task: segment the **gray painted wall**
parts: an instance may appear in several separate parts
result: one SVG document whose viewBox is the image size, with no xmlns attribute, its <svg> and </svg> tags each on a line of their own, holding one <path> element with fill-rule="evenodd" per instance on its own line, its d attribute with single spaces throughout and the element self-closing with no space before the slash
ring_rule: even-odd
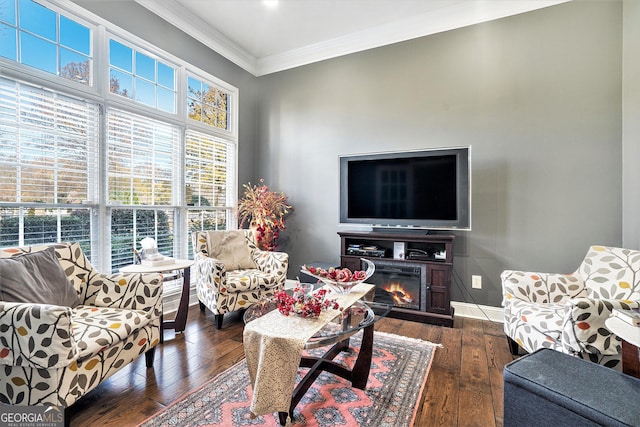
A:
<svg viewBox="0 0 640 427">
<path fill-rule="evenodd" d="M 339 246 L 337 231 L 350 228 L 338 226 L 338 155 L 343 154 L 465 145 L 473 146 L 473 231 L 456 233 L 454 300 L 499 306 L 501 298 L 499 274 L 505 268 L 560 272 L 574 271 L 590 244 L 620 245 L 622 241 L 622 184 L 623 153 L 637 155 L 639 142 L 638 113 L 637 51 L 640 38 L 629 22 L 638 22 L 638 2 L 624 1 L 625 98 L 622 94 L 623 2 L 576 1 L 533 12 L 355 54 L 262 77 L 257 79 L 133 2 L 77 0 L 79 5 L 240 88 L 240 130 L 239 183 L 265 178 L 270 187 L 287 193 L 295 208 L 282 235 L 281 249 L 291 254 L 290 277 L 295 277 L 300 264 L 316 261 L 338 262 Z M 640 202 L 634 198 L 624 220 L 636 229 Z M 483 275 L 483 290 L 471 290 L 470 275 Z M 632 186 L 640 181 L 638 172 L 625 174 L 625 185 Z M 622 141 L 623 104 L 625 110 L 624 145 Z M 634 233 L 633 245 L 638 246 L 640 232 Z"/>
<path fill-rule="evenodd" d="M 622 92 L 623 118 L 623 218 L 623 246 L 640 250 L 640 169 L 638 165 L 640 157 L 640 54 L 640 24 L 640 0 L 625 0 L 623 4 L 623 88 Z"/>
<path fill-rule="evenodd" d="M 260 83 L 258 171 L 274 188 L 287 192 L 297 211 L 289 218 L 283 249 L 290 253 L 293 277 L 299 264 L 320 260 L 338 263 L 339 248 L 338 230 L 351 228 L 338 226 L 338 156 L 344 154 L 450 146 L 473 145 L 473 231 L 455 233 L 454 256 L 455 283 L 452 292 L 454 300 L 499 306 L 501 298 L 500 272 L 506 268 L 568 273 L 575 270 L 591 244 L 621 245 L 621 184 L 621 44 L 622 4 L 618 2 L 584 2 L 580 1 L 372 50 L 258 78 Z M 471 274 L 483 275 L 483 290 L 471 290 Z"/>
</svg>

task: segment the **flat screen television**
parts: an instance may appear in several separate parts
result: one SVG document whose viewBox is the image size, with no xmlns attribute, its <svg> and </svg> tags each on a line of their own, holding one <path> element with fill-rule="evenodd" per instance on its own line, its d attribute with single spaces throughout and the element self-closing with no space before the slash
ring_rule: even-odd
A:
<svg viewBox="0 0 640 427">
<path fill-rule="evenodd" d="M 369 225 L 378 228 L 399 227 L 425 229 L 450 229 L 471 230 L 471 147 L 457 147 L 418 151 L 394 152 L 340 156 L 340 223 Z"/>
</svg>

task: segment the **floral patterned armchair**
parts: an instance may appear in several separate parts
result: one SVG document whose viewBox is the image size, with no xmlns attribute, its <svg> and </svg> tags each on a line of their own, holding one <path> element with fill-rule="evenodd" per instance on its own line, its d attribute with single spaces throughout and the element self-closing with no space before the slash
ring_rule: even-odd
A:
<svg viewBox="0 0 640 427">
<path fill-rule="evenodd" d="M 550 348 L 613 368 L 621 371 L 621 340 L 607 329 L 604 322 L 608 319 L 613 308 L 628 309 L 640 307 L 640 251 L 611 247 L 591 246 L 578 270 L 572 274 L 537 273 L 505 270 L 501 275 L 503 291 L 504 319 L 504 330 L 509 340 L 511 352 L 517 354 L 519 346 L 530 353 L 542 347 Z"/>
<path fill-rule="evenodd" d="M 162 276 L 158 274 L 101 274 L 93 268 L 76 242 L 54 245 L 0 249 L 0 260 L 5 267 L 20 259 L 34 258 L 47 251 L 59 273 L 76 301 L 73 307 L 40 303 L 10 302 L 6 297 L 6 285 L 2 290 L 3 299 L 0 304 L 0 403 L 16 405 L 52 405 L 68 407 L 107 378 L 145 353 L 147 367 L 152 367 L 155 347 L 159 342 L 162 301 Z M 18 284 L 27 282 L 13 274 L 5 274 L 2 280 L 13 280 Z M 43 281 L 51 281 L 50 277 L 44 274 Z"/>
<path fill-rule="evenodd" d="M 208 307 L 214 315 L 217 328 L 221 329 L 224 313 L 245 309 L 263 297 L 272 297 L 277 290 L 284 287 L 288 266 L 288 254 L 281 252 L 264 251 L 257 248 L 252 230 L 230 230 L 228 231 L 199 231 L 192 234 L 195 262 L 195 277 L 197 294 L 202 312 Z"/>
</svg>

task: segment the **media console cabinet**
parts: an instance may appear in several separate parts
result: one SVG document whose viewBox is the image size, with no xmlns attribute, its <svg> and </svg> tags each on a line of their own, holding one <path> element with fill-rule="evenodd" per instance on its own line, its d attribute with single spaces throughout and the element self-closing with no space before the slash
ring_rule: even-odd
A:
<svg viewBox="0 0 640 427">
<path fill-rule="evenodd" d="M 455 235 L 437 235 L 399 232 L 377 232 L 346 231 L 337 233 L 341 239 L 340 263 L 342 267 L 346 267 L 353 271 L 362 269 L 361 257 L 376 263 L 376 271 L 385 271 L 387 281 L 396 276 L 411 275 L 413 271 L 419 282 L 419 289 L 408 293 L 403 289 L 399 292 L 401 296 L 409 296 L 405 301 L 414 302 L 416 306 L 411 308 L 401 302 L 394 306 L 389 316 L 402 319 L 453 327 L 454 311 L 450 303 L 450 295 L 453 253 L 452 246 Z M 372 276 L 372 282 L 378 286 L 383 286 L 376 277 L 377 273 Z"/>
</svg>

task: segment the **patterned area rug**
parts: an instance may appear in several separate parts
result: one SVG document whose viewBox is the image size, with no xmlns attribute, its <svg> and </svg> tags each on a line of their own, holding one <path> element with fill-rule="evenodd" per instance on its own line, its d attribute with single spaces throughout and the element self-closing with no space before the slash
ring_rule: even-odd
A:
<svg viewBox="0 0 640 427">
<path fill-rule="evenodd" d="M 295 409 L 293 423 L 289 417 L 286 425 L 316 426 L 356 426 L 395 427 L 412 426 L 422 392 L 437 344 L 375 331 L 373 362 L 366 390 L 353 389 L 348 381 L 329 373 L 323 372 L 307 392 Z M 250 420 L 249 409 L 252 393 L 245 359 L 151 417 L 139 426 L 145 427 L 168 426 L 280 426 L 277 413 L 265 415 Z M 348 366 L 353 366 L 357 353 L 343 352 L 334 360 L 341 360 Z M 360 333 L 351 339 L 351 344 L 357 352 L 360 343 Z M 309 351 L 315 355 L 321 355 L 327 348 Z M 306 370 L 301 368 L 298 373 L 299 381 Z"/>
</svg>

